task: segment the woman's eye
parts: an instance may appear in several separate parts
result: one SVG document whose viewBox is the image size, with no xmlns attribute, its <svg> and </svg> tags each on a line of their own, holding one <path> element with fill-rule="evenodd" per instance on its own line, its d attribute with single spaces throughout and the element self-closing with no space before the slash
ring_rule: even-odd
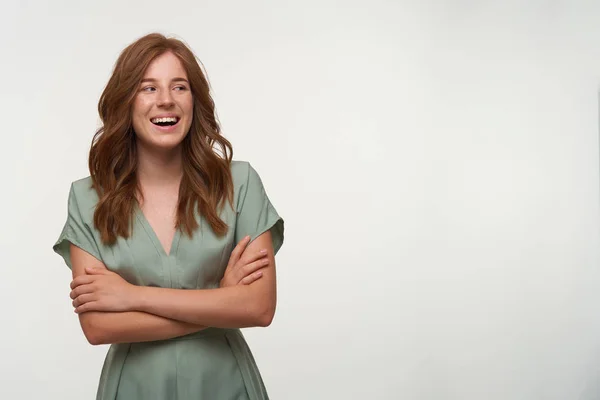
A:
<svg viewBox="0 0 600 400">
<path fill-rule="evenodd" d="M 154 87 L 152 86 L 145 86 L 147 87 L 143 87 L 141 90 L 145 92 L 152 92 L 158 90 Z M 178 87 L 173 88 L 178 91 L 183 91 L 187 90 L 187 87 L 183 86 L 176 86 Z"/>
</svg>

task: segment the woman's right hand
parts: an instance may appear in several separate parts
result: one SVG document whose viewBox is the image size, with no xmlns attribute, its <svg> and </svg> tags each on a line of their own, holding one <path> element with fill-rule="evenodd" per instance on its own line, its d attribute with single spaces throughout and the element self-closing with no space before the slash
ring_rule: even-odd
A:
<svg viewBox="0 0 600 400">
<path fill-rule="evenodd" d="M 243 254 L 250 241 L 250 236 L 245 236 L 236 246 L 232 252 L 226 269 L 223 278 L 221 279 L 219 287 L 226 287 L 238 285 L 247 285 L 261 278 L 262 274 L 261 269 L 267 266 L 269 263 L 266 250 L 262 250 L 255 254 Z"/>
</svg>

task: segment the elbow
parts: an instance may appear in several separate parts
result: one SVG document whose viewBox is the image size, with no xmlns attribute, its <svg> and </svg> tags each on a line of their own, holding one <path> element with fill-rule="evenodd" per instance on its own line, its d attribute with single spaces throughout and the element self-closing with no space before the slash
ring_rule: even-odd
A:
<svg viewBox="0 0 600 400">
<path fill-rule="evenodd" d="M 105 344 L 107 344 L 107 342 L 102 331 L 96 322 L 93 315 L 89 315 L 81 314 L 80 317 L 80 324 L 85 337 L 88 342 L 89 343 L 94 346 Z"/>
<path fill-rule="evenodd" d="M 262 327 L 266 327 L 270 326 L 274 318 L 275 312 L 275 304 L 267 304 L 260 307 L 257 313 L 256 322 L 256 326 Z"/>
<path fill-rule="evenodd" d="M 89 332 L 84 332 L 84 334 L 88 342 L 89 343 L 94 346 L 106 344 L 108 344 L 106 340 L 102 339 L 104 338 L 96 331 L 92 332 L 87 331 Z"/>
</svg>

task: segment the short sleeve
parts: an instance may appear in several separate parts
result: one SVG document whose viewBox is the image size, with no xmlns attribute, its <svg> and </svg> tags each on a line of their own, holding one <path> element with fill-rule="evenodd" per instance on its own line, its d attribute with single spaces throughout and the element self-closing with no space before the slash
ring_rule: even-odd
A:
<svg viewBox="0 0 600 400">
<path fill-rule="evenodd" d="M 53 247 L 54 251 L 63 258 L 70 270 L 72 267 L 70 253 L 70 242 L 90 254 L 101 261 L 98 248 L 91 231 L 88 225 L 84 222 L 76 195 L 73 183 L 70 189 L 68 200 L 68 210 L 67 219 L 60 235 Z"/>
<path fill-rule="evenodd" d="M 240 191 L 240 195 L 237 206 L 237 218 L 235 230 L 235 242 L 239 243 L 245 236 L 249 235 L 252 241 L 266 231 L 271 231 L 274 253 L 276 254 L 282 246 L 284 237 L 284 221 L 278 214 L 268 197 L 262 182 L 258 174 L 250 164 L 248 164 L 247 176 L 244 184 Z"/>
</svg>

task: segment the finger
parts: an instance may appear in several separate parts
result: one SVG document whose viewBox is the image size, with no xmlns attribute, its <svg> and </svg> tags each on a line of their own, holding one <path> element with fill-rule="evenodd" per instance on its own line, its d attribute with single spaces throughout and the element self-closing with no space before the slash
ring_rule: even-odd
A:
<svg viewBox="0 0 600 400">
<path fill-rule="evenodd" d="M 75 308 L 74 312 L 78 314 L 85 313 L 83 312 L 93 311 L 97 309 L 99 305 L 98 306 L 98 301 L 92 301 L 84 304 Z"/>
<path fill-rule="evenodd" d="M 70 292 L 70 299 L 74 299 L 78 296 L 83 294 L 92 293 L 96 290 L 95 286 L 91 284 L 86 284 L 88 285 L 81 285 L 77 287 Z"/>
<path fill-rule="evenodd" d="M 110 272 L 106 269 L 102 268 L 86 267 L 85 269 L 86 273 L 93 275 L 105 275 Z"/>
<path fill-rule="evenodd" d="M 84 294 L 75 298 L 72 303 L 73 307 L 77 308 L 78 307 L 89 302 L 93 301 L 96 297 L 92 294 Z"/>
<path fill-rule="evenodd" d="M 250 237 L 251 236 L 247 235 L 239 242 L 232 253 L 232 255 L 235 259 L 237 262 L 241 256 L 250 242 Z"/>
<path fill-rule="evenodd" d="M 249 243 L 250 241 L 250 236 L 245 236 L 236 246 L 232 252 L 230 258 L 230 265 L 235 265 L 241 256 L 243 252 Z"/>
<path fill-rule="evenodd" d="M 247 276 L 240 281 L 240 284 L 247 285 L 261 278 L 263 274 L 261 270 Z"/>
<path fill-rule="evenodd" d="M 87 275 L 80 275 L 71 281 L 70 286 L 72 290 L 78 286 L 87 284 L 92 283 L 95 279 L 95 277 Z"/>
<path fill-rule="evenodd" d="M 263 249 L 257 252 L 246 254 L 244 253 L 240 259 L 241 263 L 246 264 L 248 264 L 257 260 L 259 260 L 267 256 L 268 254 L 267 249 Z"/>
<path fill-rule="evenodd" d="M 256 261 L 252 263 L 245 265 L 236 271 L 237 279 L 238 283 L 244 278 L 249 275 L 269 265 L 269 258 L 264 258 L 264 259 Z"/>
<path fill-rule="evenodd" d="M 269 259 L 266 257 L 261 259 L 242 266 L 240 269 L 241 270 L 243 275 L 248 275 L 261 268 L 263 268 L 269 265 Z"/>
</svg>

